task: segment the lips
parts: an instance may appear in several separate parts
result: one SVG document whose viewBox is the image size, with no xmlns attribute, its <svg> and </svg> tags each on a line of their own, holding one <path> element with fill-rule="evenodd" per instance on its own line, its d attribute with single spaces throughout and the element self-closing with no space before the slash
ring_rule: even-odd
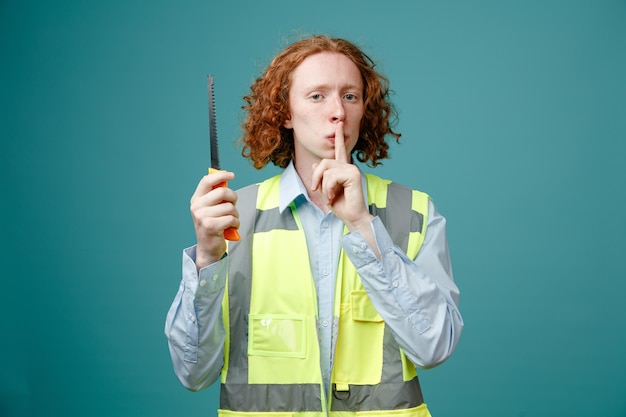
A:
<svg viewBox="0 0 626 417">
<path fill-rule="evenodd" d="M 326 136 L 326 138 L 334 143 L 336 134 L 335 136 L 334 132 L 333 134 L 329 135 Z M 347 142 L 349 139 L 350 138 L 346 135 L 344 135 L 344 142 Z"/>
</svg>

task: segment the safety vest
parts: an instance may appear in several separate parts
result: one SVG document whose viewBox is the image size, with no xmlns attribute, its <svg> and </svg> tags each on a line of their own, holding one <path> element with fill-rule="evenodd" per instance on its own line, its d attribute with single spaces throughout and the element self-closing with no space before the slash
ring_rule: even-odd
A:
<svg viewBox="0 0 626 417">
<path fill-rule="evenodd" d="M 352 263 L 342 250 L 337 273 L 334 309 L 335 323 L 338 329 L 331 382 L 333 394 L 326 396 L 320 366 L 320 356 L 317 332 L 317 300 L 314 282 L 311 272 L 306 240 L 295 205 L 279 213 L 279 194 L 280 174 L 263 182 L 240 190 L 238 201 L 241 241 L 229 243 L 229 267 L 226 292 L 223 301 L 223 318 L 226 331 L 224 364 L 222 372 L 219 416 L 242 417 L 273 416 L 319 417 L 324 416 L 342 417 L 359 415 L 372 416 L 430 417 L 429 412 L 423 400 L 415 367 L 408 359 L 373 306 Z M 429 198 L 427 194 L 366 174 L 369 212 L 382 220 L 395 243 L 413 260 L 421 246 L 426 230 Z"/>
</svg>

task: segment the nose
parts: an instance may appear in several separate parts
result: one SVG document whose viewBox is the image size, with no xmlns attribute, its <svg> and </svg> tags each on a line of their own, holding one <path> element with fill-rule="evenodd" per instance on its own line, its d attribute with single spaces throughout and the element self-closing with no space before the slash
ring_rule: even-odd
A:
<svg viewBox="0 0 626 417">
<path fill-rule="evenodd" d="M 343 121 L 345 118 L 345 111 L 344 104 L 342 101 L 341 97 L 336 97 L 332 100 L 332 104 L 331 113 L 332 121 L 335 122 Z"/>
</svg>

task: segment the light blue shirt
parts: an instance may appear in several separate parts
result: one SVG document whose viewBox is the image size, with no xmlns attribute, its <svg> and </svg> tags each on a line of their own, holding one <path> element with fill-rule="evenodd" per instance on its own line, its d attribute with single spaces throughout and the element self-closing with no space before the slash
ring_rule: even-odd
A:
<svg viewBox="0 0 626 417">
<path fill-rule="evenodd" d="M 279 205 L 281 212 L 294 202 L 304 229 L 308 245 L 311 269 L 318 297 L 318 330 L 320 349 L 320 365 L 326 390 L 328 392 L 337 327 L 333 319 L 333 306 L 336 274 L 339 257 L 342 248 L 356 268 L 375 308 L 384 320 L 409 359 L 418 367 L 427 368 L 438 365 L 450 356 L 458 343 L 463 323 L 458 307 L 459 292 L 453 278 L 445 230 L 445 220 L 429 201 L 428 225 L 423 244 L 415 260 L 410 260 L 399 247 L 395 246 L 380 219 L 376 217 L 371 223 L 380 257 L 380 261 L 359 233 L 349 233 L 343 236 L 344 224 L 331 212 L 325 213 L 309 200 L 305 187 L 291 163 L 281 175 Z M 226 280 L 228 256 L 196 273 L 195 246 L 183 251 L 183 276 L 176 296 L 167 315 L 165 328 L 175 372 L 183 385 L 192 390 L 200 390 L 212 384 L 219 376 L 223 363 L 225 331 L 223 326 L 221 306 Z M 363 175 L 363 190 L 367 200 L 367 189 Z"/>
</svg>

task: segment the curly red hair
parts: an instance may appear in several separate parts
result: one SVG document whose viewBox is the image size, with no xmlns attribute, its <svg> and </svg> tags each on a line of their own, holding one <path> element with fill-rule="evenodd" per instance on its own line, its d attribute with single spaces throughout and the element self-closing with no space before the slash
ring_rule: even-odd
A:
<svg viewBox="0 0 626 417">
<path fill-rule="evenodd" d="M 251 159 L 255 168 L 260 169 L 270 162 L 284 169 L 294 157 L 294 142 L 292 130 L 284 127 L 284 122 L 290 118 L 289 107 L 289 92 L 293 71 L 308 56 L 323 52 L 335 52 L 344 54 L 356 64 L 363 78 L 365 111 L 361 123 L 359 140 L 352 151 L 358 160 L 372 166 L 380 164 L 380 160 L 388 157 L 388 145 L 385 140 L 387 134 L 392 135 L 398 142 L 401 135 L 393 131 L 390 125 L 390 120 L 398 115 L 389 100 L 389 83 L 386 77 L 376 71 L 374 62 L 355 45 L 347 40 L 325 36 L 313 36 L 291 44 L 275 57 L 262 75 L 252 83 L 250 95 L 243 97 L 247 104 L 242 107 L 248 114 L 243 124 L 242 155 Z"/>
</svg>

